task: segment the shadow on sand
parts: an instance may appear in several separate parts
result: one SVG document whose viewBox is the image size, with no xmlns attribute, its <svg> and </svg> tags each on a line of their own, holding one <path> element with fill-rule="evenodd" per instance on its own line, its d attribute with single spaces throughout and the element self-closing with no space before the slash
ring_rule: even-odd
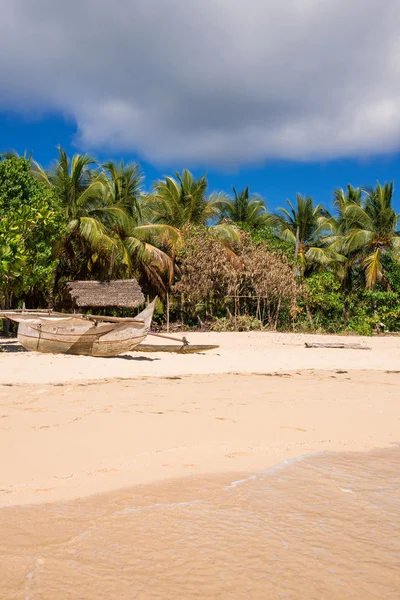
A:
<svg viewBox="0 0 400 600">
<path fill-rule="evenodd" d="M 16 339 L 11 339 L 9 340 L 0 342 L 0 352 L 16 353 L 17 352 L 27 352 L 27 350 L 20 345 Z"/>
<path fill-rule="evenodd" d="M 117 355 L 119 356 L 109 357 L 105 357 L 103 358 L 112 359 L 120 359 L 134 361 L 142 361 L 151 362 L 161 360 L 160 358 L 153 358 L 142 356 L 121 355 Z"/>
</svg>

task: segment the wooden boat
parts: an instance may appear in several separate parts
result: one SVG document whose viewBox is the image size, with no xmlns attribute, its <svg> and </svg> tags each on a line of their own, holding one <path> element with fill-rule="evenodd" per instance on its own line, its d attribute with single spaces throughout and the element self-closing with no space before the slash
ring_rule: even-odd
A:
<svg viewBox="0 0 400 600">
<path fill-rule="evenodd" d="M 145 339 L 149 331 L 153 315 L 155 304 L 155 299 L 148 307 L 134 318 L 130 319 L 89 315 L 69 315 L 47 311 L 39 312 L 15 311 L 3 312 L 0 317 L 9 318 L 18 323 L 18 340 L 21 345 L 28 350 L 44 353 L 58 353 L 99 357 L 110 357 L 131 351 Z"/>
</svg>

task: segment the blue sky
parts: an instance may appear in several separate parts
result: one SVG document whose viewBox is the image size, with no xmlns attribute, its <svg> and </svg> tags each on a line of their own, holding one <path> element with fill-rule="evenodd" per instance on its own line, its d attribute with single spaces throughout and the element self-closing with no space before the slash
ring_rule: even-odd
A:
<svg viewBox="0 0 400 600">
<path fill-rule="evenodd" d="M 224 169 L 214 170 L 211 163 L 209 168 L 191 169 L 197 174 L 208 173 L 210 189 L 230 191 L 233 185 L 238 189 L 249 185 L 252 192 L 260 194 L 265 200 L 270 211 L 284 204 L 286 199 L 295 199 L 296 193 L 310 195 L 318 202 L 331 203 L 333 190 L 337 187 L 345 187 L 349 182 L 355 186 L 373 186 L 377 180 L 382 182 L 400 179 L 400 153 L 393 152 L 389 154 L 359 158 L 304 162 L 279 160 L 266 161 L 264 165 L 251 168 L 238 168 L 228 171 Z M 21 155 L 24 151 L 33 152 L 34 158 L 44 166 L 48 166 L 57 154 L 56 148 L 58 144 L 65 148 L 71 155 L 75 152 L 86 151 L 74 143 L 76 127 L 72 120 L 67 121 L 61 116 L 43 116 L 39 119 L 25 118 L 11 112 L 0 112 L 1 150 L 16 149 Z M 142 165 L 146 178 L 145 186 L 149 187 L 154 179 L 170 174 L 187 166 L 184 162 L 180 161 L 165 167 L 156 166 L 142 160 L 137 155 L 126 152 L 106 153 L 92 150 L 92 154 L 100 161 L 110 158 L 138 161 Z M 395 201 L 396 208 L 400 213 L 400 188 Z"/>
<path fill-rule="evenodd" d="M 247 185 L 265 198 L 270 211 L 301 192 L 329 205 L 334 188 L 347 185 L 366 186 L 397 179 L 400 168 L 400 0 L 385 0 L 385 11 L 380 0 L 201 0 L 123 0 L 120 11 L 108 0 L 0 0 L 0 149 L 33 150 L 35 158 L 47 167 L 59 143 L 71 153 L 88 151 L 100 161 L 111 158 L 140 161 L 145 172 L 148 188 L 156 177 L 187 167 L 197 174 L 208 172 L 210 188 L 230 191 L 232 185 L 239 188 Z"/>
</svg>

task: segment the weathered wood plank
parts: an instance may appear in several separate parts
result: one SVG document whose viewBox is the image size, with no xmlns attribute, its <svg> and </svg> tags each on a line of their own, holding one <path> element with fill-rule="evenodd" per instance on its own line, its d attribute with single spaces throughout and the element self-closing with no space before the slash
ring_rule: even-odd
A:
<svg viewBox="0 0 400 600">
<path fill-rule="evenodd" d="M 3 311 L 0 312 L 0 319 L 13 318 L 13 316 L 20 317 L 34 318 L 35 316 L 42 317 L 48 317 L 73 318 L 94 321 L 101 321 L 113 323 L 135 323 L 144 324 L 143 319 L 132 317 L 116 317 L 99 315 L 75 313 L 63 313 L 42 309 L 37 310 L 23 309 L 15 309 L 17 310 Z"/>
<path fill-rule="evenodd" d="M 147 344 L 140 344 L 130 351 L 132 352 L 142 352 L 147 353 L 164 352 L 184 354 L 190 354 L 202 352 L 209 350 L 215 349 L 220 347 L 217 345 L 187 345 L 179 346 L 175 345 Z"/>
<path fill-rule="evenodd" d="M 305 345 L 306 348 L 317 348 L 340 349 L 346 349 L 367 350 L 371 350 L 371 348 L 362 344 L 354 343 L 324 343 L 310 342 L 306 342 Z"/>
</svg>

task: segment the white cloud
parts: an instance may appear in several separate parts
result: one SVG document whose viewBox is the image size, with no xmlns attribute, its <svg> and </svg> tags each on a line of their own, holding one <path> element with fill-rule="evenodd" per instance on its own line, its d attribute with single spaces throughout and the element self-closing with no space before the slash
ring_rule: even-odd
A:
<svg viewBox="0 0 400 600">
<path fill-rule="evenodd" d="M 60 111 L 76 120 L 78 127 L 77 143 L 81 149 L 134 150 L 147 160 L 168 163 L 183 161 L 189 165 L 237 165 L 277 158 L 305 160 L 317 157 L 332 158 L 390 151 L 400 148 L 400 0 L 293 0 L 118 0 L 11 0 L 0 0 L 0 108 L 22 111 Z"/>
</svg>

